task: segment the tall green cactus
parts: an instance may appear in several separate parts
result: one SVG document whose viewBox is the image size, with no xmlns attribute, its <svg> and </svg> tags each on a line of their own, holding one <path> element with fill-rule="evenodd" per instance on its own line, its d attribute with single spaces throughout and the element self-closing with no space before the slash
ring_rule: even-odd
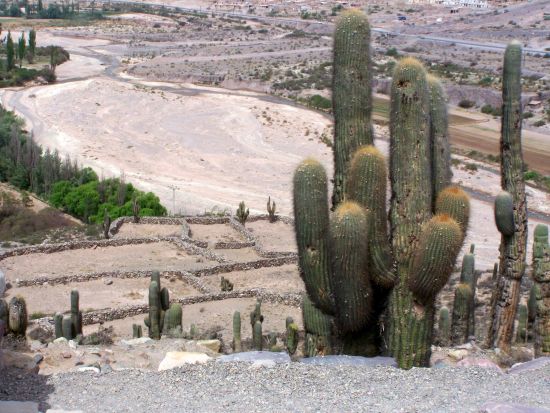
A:
<svg viewBox="0 0 550 413">
<path fill-rule="evenodd" d="M 76 290 L 71 290 L 71 318 L 73 326 L 74 337 L 78 335 L 82 335 L 82 314 L 79 308 L 79 292 Z"/>
<path fill-rule="evenodd" d="M 308 296 L 303 303 L 306 355 L 338 353 L 371 355 L 380 352 L 379 344 L 385 343 L 384 351 L 395 357 L 402 368 L 428 365 L 434 324 L 435 297 L 448 280 L 465 235 L 469 213 L 468 197 L 456 191 L 448 197 L 453 203 L 443 211 L 438 211 L 433 192 L 448 184 L 449 157 L 439 150 L 434 154 L 432 141 L 439 140 L 438 145 L 446 146 L 446 119 L 431 120 L 430 113 L 435 117 L 446 113 L 444 99 L 431 89 L 423 66 L 415 59 L 404 59 L 396 66 L 392 86 L 390 125 L 390 163 L 391 201 L 388 227 L 386 207 L 386 166 L 384 158 L 372 145 L 370 115 L 372 98 L 369 80 L 370 56 L 368 52 L 369 26 L 365 16 L 356 11 L 344 13 L 336 25 L 334 48 L 334 79 L 333 102 L 335 118 L 335 134 L 334 151 L 335 169 L 333 199 L 334 215 L 329 214 L 327 179 L 324 168 L 316 161 L 309 159 L 299 165 L 294 176 L 294 212 L 300 271 Z M 432 178 L 435 169 L 439 177 L 437 184 Z M 380 317 L 383 312 L 384 329 L 380 329 Z"/>
<path fill-rule="evenodd" d="M 527 324 L 528 322 L 528 310 L 526 305 L 520 304 L 518 308 L 518 325 L 516 335 L 516 343 L 523 343 L 527 342 L 528 336 Z"/>
<path fill-rule="evenodd" d="M 475 271 L 475 257 L 474 253 L 475 245 L 471 243 L 470 252 L 464 255 L 463 259 L 461 272 L 460 279 L 460 283 L 466 284 L 470 286 L 471 292 L 469 307 L 468 336 L 475 336 L 475 300 L 477 285 L 477 277 Z"/>
<path fill-rule="evenodd" d="M 344 198 L 344 193 L 346 186 L 346 173 L 350 159 L 356 150 L 363 145 L 373 144 L 374 140 L 371 118 L 372 112 L 372 94 L 371 90 L 372 76 L 372 69 L 370 45 L 370 25 L 365 15 L 357 10 L 351 10 L 343 13 L 336 24 L 334 35 L 333 60 L 333 109 L 335 122 L 334 129 L 334 178 L 333 205 L 334 209 Z"/>
<path fill-rule="evenodd" d="M 241 336 L 241 316 L 239 311 L 235 311 L 233 315 L 233 349 L 235 353 L 240 352 L 242 351 Z"/>
<path fill-rule="evenodd" d="M 263 341 L 262 324 L 260 321 L 256 321 L 253 328 L 253 345 L 254 349 L 258 351 L 262 351 L 263 347 Z"/>
<path fill-rule="evenodd" d="M 450 318 L 449 309 L 445 306 L 441 308 L 439 313 L 438 330 L 438 334 L 439 344 L 443 346 L 450 346 Z"/>
<path fill-rule="evenodd" d="M 160 289 L 160 272 L 156 271 L 153 271 L 149 288 L 149 295 L 148 299 L 149 309 L 149 314 L 144 321 L 149 330 L 149 337 L 153 339 L 160 339 L 164 328 L 165 313 L 170 308 L 169 292 L 166 287 Z"/>
<path fill-rule="evenodd" d="M 500 149 L 501 167 L 501 188 L 510 195 L 503 194 L 498 196 L 495 205 L 495 214 L 497 226 L 501 234 L 499 275 L 492 302 L 490 326 L 487 339 L 490 347 L 497 347 L 506 352 L 510 351 L 520 294 L 520 288 L 526 265 L 527 213 L 524 173 L 524 164 L 522 154 L 521 137 L 522 115 L 521 90 L 521 75 L 522 47 L 519 42 L 513 41 L 507 46 L 504 57 L 502 84 L 502 112 Z M 511 198 L 512 214 L 510 214 L 510 196 Z"/>
<path fill-rule="evenodd" d="M 535 234 L 533 252 L 532 277 L 535 284 L 532 290 L 533 300 L 535 301 L 536 315 L 533 328 L 535 357 L 550 356 L 550 247 L 548 239 L 548 227 L 544 225 L 538 225 L 535 229 Z M 530 303 L 530 307 L 534 305 Z"/>
<path fill-rule="evenodd" d="M 63 326 L 62 322 L 63 318 L 63 314 L 58 312 L 54 315 L 54 327 L 55 335 L 56 339 L 62 337 L 63 337 Z"/>
</svg>

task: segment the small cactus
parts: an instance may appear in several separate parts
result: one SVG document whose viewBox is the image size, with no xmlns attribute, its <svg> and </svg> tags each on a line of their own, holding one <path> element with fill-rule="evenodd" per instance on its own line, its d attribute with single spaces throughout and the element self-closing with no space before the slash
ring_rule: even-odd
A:
<svg viewBox="0 0 550 413">
<path fill-rule="evenodd" d="M 469 285 L 461 283 L 456 287 L 453 308 L 451 328 L 451 340 L 453 345 L 459 345 L 464 343 L 468 340 L 469 328 L 469 321 L 470 303 L 472 292 Z"/>
<path fill-rule="evenodd" d="M 254 349 L 258 351 L 262 351 L 263 347 L 262 323 L 260 321 L 256 321 L 254 325 L 253 332 L 253 345 Z"/>
<path fill-rule="evenodd" d="M 58 312 L 54 316 L 55 333 L 55 337 L 56 339 L 62 337 L 63 337 L 63 314 L 62 314 Z"/>
<path fill-rule="evenodd" d="M 62 327 L 63 337 L 68 340 L 72 340 L 74 337 L 73 327 L 72 320 L 70 315 L 64 315 L 62 319 Z"/>
<path fill-rule="evenodd" d="M 190 328 L 189 335 L 191 338 L 192 339 L 196 339 L 198 338 L 200 334 L 198 329 L 196 325 L 195 324 L 191 324 Z"/>
<path fill-rule="evenodd" d="M 261 301 L 259 300 L 258 299 L 255 305 L 255 309 L 250 313 L 250 321 L 252 329 L 254 329 L 255 324 L 258 320 L 261 324 L 262 323 L 264 319 L 263 315 L 261 313 Z"/>
<path fill-rule="evenodd" d="M 241 316 L 239 311 L 235 311 L 233 315 L 233 346 L 232 346 L 235 353 L 240 352 L 242 351 L 241 336 Z"/>
<path fill-rule="evenodd" d="M 270 351 L 280 351 L 280 348 L 277 347 L 277 334 L 274 332 L 270 332 L 265 338 L 266 348 Z"/>
<path fill-rule="evenodd" d="M 8 308 L 9 314 L 8 319 L 8 323 L 10 331 L 16 335 L 24 337 L 25 336 L 28 322 L 27 315 L 26 303 L 23 297 L 19 296 L 15 296 L 10 300 Z"/>
<path fill-rule="evenodd" d="M 139 223 L 140 217 L 140 206 L 139 201 L 137 198 L 136 194 L 134 192 L 132 199 L 132 205 L 133 219 L 134 223 Z"/>
<path fill-rule="evenodd" d="M 241 225 L 245 226 L 245 224 L 248 218 L 249 214 L 249 210 L 245 205 L 244 201 L 241 201 L 237 210 L 236 213 L 237 218 Z"/>
<path fill-rule="evenodd" d="M 440 345 L 445 346 L 450 346 L 450 318 L 449 309 L 445 306 L 441 308 L 439 313 L 438 332 L 438 336 Z"/>
<path fill-rule="evenodd" d="M 138 324 L 133 324 L 133 338 L 141 338 L 142 336 L 142 326 Z"/>
<path fill-rule="evenodd" d="M 286 328 L 286 348 L 289 354 L 293 355 L 296 351 L 298 344 L 299 337 L 298 336 L 298 325 L 293 322 L 289 324 L 288 324 Z"/>
<path fill-rule="evenodd" d="M 149 335 L 150 338 L 159 340 L 161 337 L 161 320 L 160 322 L 161 314 L 160 316 L 161 308 L 159 287 L 156 281 L 151 281 L 149 288 L 149 315 L 148 319 Z"/>
<path fill-rule="evenodd" d="M 276 205 L 275 201 L 271 201 L 270 197 L 268 197 L 267 206 L 267 210 L 269 217 L 269 221 L 270 223 L 274 223 L 277 219 L 276 212 Z"/>
<path fill-rule="evenodd" d="M 518 324 L 516 336 L 516 343 L 523 343 L 527 342 L 528 334 L 527 326 L 528 318 L 528 309 L 526 305 L 520 304 L 518 310 Z"/>
<path fill-rule="evenodd" d="M 74 338 L 78 335 L 82 335 L 82 315 L 79 309 L 79 294 L 77 290 L 71 290 L 71 319 L 73 324 Z"/>
<path fill-rule="evenodd" d="M 177 329 L 181 334 L 182 326 L 182 308 L 181 304 L 173 303 L 165 313 L 164 326 L 164 330 L 168 333 L 172 332 Z"/>
<path fill-rule="evenodd" d="M 221 278 L 220 287 L 222 292 L 228 292 L 233 290 L 234 286 L 230 281 L 222 276 Z"/>
</svg>

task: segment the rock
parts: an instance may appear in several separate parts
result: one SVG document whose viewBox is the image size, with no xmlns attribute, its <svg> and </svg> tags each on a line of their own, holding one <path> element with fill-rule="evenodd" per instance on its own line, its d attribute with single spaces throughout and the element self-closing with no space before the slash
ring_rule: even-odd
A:
<svg viewBox="0 0 550 413">
<path fill-rule="evenodd" d="M 234 353 L 229 355 L 224 355 L 216 359 L 217 361 L 222 362 L 250 362 L 263 361 L 270 360 L 277 364 L 285 364 L 291 362 L 290 356 L 286 353 L 280 352 L 258 351 L 251 351 L 249 352 Z"/>
<path fill-rule="evenodd" d="M 44 413 L 84 413 L 83 411 L 79 410 L 73 410 L 55 409 L 49 409 Z"/>
<path fill-rule="evenodd" d="M 513 403 L 506 403 L 490 402 L 483 405 L 479 411 L 482 413 L 550 413 L 550 410 L 545 408 L 532 407 Z"/>
<path fill-rule="evenodd" d="M 148 337 L 140 337 L 142 338 L 138 338 L 126 340 L 122 340 L 121 339 L 120 344 L 124 346 L 135 346 L 153 343 L 153 339 L 152 339 Z"/>
<path fill-rule="evenodd" d="M 216 339 L 212 339 L 214 340 L 199 340 L 197 341 L 197 345 L 204 347 L 216 353 L 219 353 L 221 346 L 221 341 Z"/>
<path fill-rule="evenodd" d="M 104 282 L 105 285 L 111 285 L 113 284 L 113 280 L 111 279 L 105 279 Z"/>
<path fill-rule="evenodd" d="M 515 363 L 514 364 L 527 362 L 533 360 L 534 356 L 534 352 L 532 348 L 525 347 L 521 346 L 522 347 L 513 347 L 512 346 L 510 355 Z"/>
<path fill-rule="evenodd" d="M 69 352 L 63 352 L 62 355 L 63 358 L 68 359 L 72 357 L 72 354 Z"/>
<path fill-rule="evenodd" d="M 113 370 L 110 364 L 104 363 L 105 364 L 101 364 L 100 369 L 102 374 L 104 374 L 112 372 Z"/>
<path fill-rule="evenodd" d="M 469 355 L 469 353 L 467 350 L 463 349 L 455 349 L 457 350 L 453 350 L 449 351 L 448 356 L 452 359 L 456 361 L 460 361 L 461 360 Z"/>
<path fill-rule="evenodd" d="M 38 402 L 32 402 L 10 401 L 0 401 L 0 412 L 5 413 L 39 413 L 38 406 L 39 408 Z"/>
<path fill-rule="evenodd" d="M 60 337 L 54 340 L 53 341 L 54 344 L 59 344 L 68 343 L 68 340 L 67 339 L 63 337 Z"/>
<path fill-rule="evenodd" d="M 31 351 L 35 352 L 36 351 L 43 349 L 47 347 L 47 344 L 45 344 L 37 340 L 33 340 L 32 342 L 31 340 L 30 347 Z"/>
<path fill-rule="evenodd" d="M 42 354 L 38 353 L 33 356 L 34 363 L 39 364 L 44 358 L 44 356 Z"/>
<path fill-rule="evenodd" d="M 27 354 L 7 350 L 3 350 L 2 355 L 2 361 L 4 367 L 13 367 L 25 370 L 31 372 L 38 372 L 39 369 L 36 362 L 33 357 Z M 0 408 L 0 412 L 2 411 Z"/>
<path fill-rule="evenodd" d="M 460 367 L 480 367 L 484 368 L 495 369 L 502 373 L 502 371 L 499 366 L 490 359 L 469 356 L 459 361 L 456 365 Z"/>
<path fill-rule="evenodd" d="M 40 324 L 37 324 L 36 326 L 28 328 L 27 335 L 31 340 L 38 341 L 42 343 L 47 343 L 51 341 L 54 337 L 53 329 Z"/>
<path fill-rule="evenodd" d="M 183 366 L 184 364 L 189 364 L 205 363 L 212 358 L 203 353 L 193 352 L 167 352 L 164 358 L 159 365 L 158 370 L 159 371 L 167 370 Z"/>
<path fill-rule="evenodd" d="M 371 366 L 369 367 L 386 366 L 397 367 L 397 362 L 392 357 L 380 357 L 382 356 L 370 357 L 352 356 L 344 355 L 331 355 L 327 356 L 322 356 L 303 358 L 299 361 L 306 364 L 317 365 L 348 366 Z"/>
<path fill-rule="evenodd" d="M 276 367 L 276 363 L 272 360 L 265 359 L 263 360 L 257 360 L 252 363 L 249 368 L 250 369 L 270 368 Z"/>
<path fill-rule="evenodd" d="M 78 344 L 73 340 L 69 340 L 68 342 L 69 348 L 74 349 L 76 350 L 78 346 Z"/>
<path fill-rule="evenodd" d="M 86 372 L 90 371 L 98 374 L 101 372 L 100 368 L 99 368 L 95 366 L 82 366 L 84 367 L 79 367 L 77 371 L 80 372 Z"/>
<path fill-rule="evenodd" d="M 540 357 L 538 358 L 527 362 L 515 364 L 508 370 L 508 374 L 518 374 L 540 369 L 550 364 L 550 357 Z"/>
</svg>

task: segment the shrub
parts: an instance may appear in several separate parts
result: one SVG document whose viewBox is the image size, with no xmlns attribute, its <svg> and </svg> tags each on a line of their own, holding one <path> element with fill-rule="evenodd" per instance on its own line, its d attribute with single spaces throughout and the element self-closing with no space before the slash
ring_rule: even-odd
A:
<svg viewBox="0 0 550 413">
<path fill-rule="evenodd" d="M 523 118 L 524 119 L 528 119 L 534 117 L 534 113 L 530 111 L 526 112 L 524 112 L 522 116 Z"/>
<path fill-rule="evenodd" d="M 319 109 L 329 109 L 333 106 L 331 100 L 324 97 L 320 95 L 314 95 L 309 98 L 309 105 L 314 108 Z"/>
<path fill-rule="evenodd" d="M 398 57 L 399 55 L 398 50 L 396 48 L 392 47 L 390 48 L 388 48 L 385 54 L 387 55 L 385 56 Z"/>
<path fill-rule="evenodd" d="M 458 104 L 459 107 L 467 109 L 468 108 L 472 108 L 475 104 L 475 102 L 467 99 L 462 99 Z"/>
<path fill-rule="evenodd" d="M 534 126 L 536 127 L 540 127 L 545 125 L 546 123 L 543 119 L 539 120 L 533 123 Z"/>
</svg>

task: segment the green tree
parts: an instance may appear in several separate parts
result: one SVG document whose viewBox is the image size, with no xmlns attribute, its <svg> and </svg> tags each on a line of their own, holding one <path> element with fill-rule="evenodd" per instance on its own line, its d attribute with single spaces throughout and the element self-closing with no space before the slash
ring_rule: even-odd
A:
<svg viewBox="0 0 550 413">
<path fill-rule="evenodd" d="M 38 2 L 37 9 L 39 13 L 43 10 L 43 4 L 42 0 L 38 0 Z"/>
<path fill-rule="evenodd" d="M 26 47 L 26 41 L 25 37 L 24 32 L 23 32 L 20 37 L 18 43 L 18 48 L 17 53 L 19 61 L 20 67 L 21 69 L 22 65 L 22 62 L 25 55 Z"/>
<path fill-rule="evenodd" d="M 36 45 L 36 31 L 32 28 L 29 33 L 28 46 L 29 53 L 28 54 L 28 58 L 30 64 L 33 60 L 35 55 Z"/>
<path fill-rule="evenodd" d="M 11 32 L 8 32 L 6 51 L 7 57 L 6 70 L 8 71 L 12 70 L 15 66 L 15 52 L 13 40 L 11 36 Z"/>
</svg>

